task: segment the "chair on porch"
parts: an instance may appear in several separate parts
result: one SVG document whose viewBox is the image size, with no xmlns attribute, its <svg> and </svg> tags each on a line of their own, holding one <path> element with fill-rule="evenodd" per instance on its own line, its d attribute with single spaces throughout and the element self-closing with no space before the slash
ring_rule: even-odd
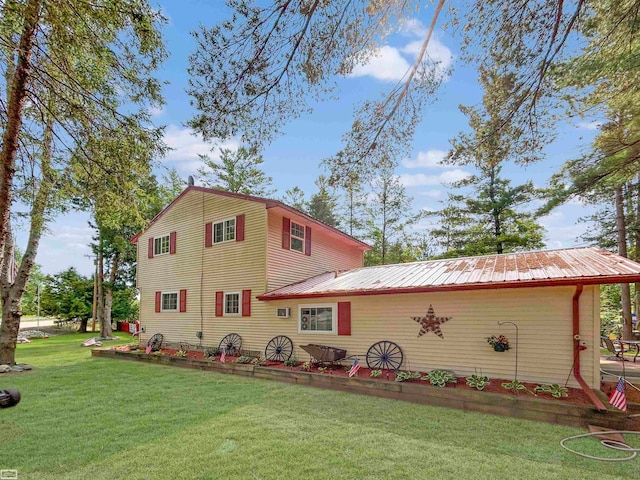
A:
<svg viewBox="0 0 640 480">
<path fill-rule="evenodd" d="M 620 340 L 613 341 L 609 337 L 605 336 L 601 336 L 601 347 L 609 351 L 610 353 L 615 354 L 615 358 L 625 361 L 623 357 L 624 351 L 624 346 Z"/>
</svg>

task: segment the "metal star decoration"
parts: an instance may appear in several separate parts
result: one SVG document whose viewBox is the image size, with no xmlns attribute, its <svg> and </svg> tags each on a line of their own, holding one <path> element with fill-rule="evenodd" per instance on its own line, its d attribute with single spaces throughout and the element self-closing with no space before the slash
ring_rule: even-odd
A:
<svg viewBox="0 0 640 480">
<path fill-rule="evenodd" d="M 433 307 L 430 305 L 427 312 L 426 316 L 422 317 L 410 317 L 415 321 L 421 325 L 421 328 L 418 337 L 419 337 L 431 331 L 440 337 L 444 339 L 443 334 L 441 330 L 440 325 L 450 320 L 453 317 L 436 317 Z"/>
</svg>

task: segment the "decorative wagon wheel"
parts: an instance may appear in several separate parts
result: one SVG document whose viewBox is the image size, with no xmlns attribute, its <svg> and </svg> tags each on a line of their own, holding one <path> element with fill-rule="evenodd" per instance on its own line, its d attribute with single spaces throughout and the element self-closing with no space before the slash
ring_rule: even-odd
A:
<svg viewBox="0 0 640 480">
<path fill-rule="evenodd" d="M 293 351 L 293 342 L 286 336 L 276 336 L 269 341 L 265 350 L 265 356 L 267 360 L 285 361 L 291 358 Z"/>
<path fill-rule="evenodd" d="M 147 349 L 150 349 L 150 351 L 157 351 L 161 349 L 161 347 L 163 340 L 163 335 L 159 333 L 158 333 L 156 334 L 155 334 L 148 340 L 147 345 Z"/>
<path fill-rule="evenodd" d="M 237 333 L 232 333 L 227 335 L 221 340 L 219 344 L 219 348 L 224 350 L 228 355 L 235 355 L 239 354 L 241 347 L 242 343 L 242 339 Z"/>
<path fill-rule="evenodd" d="M 401 348 L 396 343 L 384 340 L 376 343 L 371 346 L 367 352 L 366 357 L 367 364 L 370 369 L 386 369 L 397 370 L 402 365 L 403 359 L 403 354 Z"/>
</svg>

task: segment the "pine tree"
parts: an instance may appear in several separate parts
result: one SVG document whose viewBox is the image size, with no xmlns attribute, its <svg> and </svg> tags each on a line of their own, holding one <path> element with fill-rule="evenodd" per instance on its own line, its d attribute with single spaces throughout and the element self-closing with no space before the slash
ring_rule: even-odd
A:
<svg viewBox="0 0 640 480">
<path fill-rule="evenodd" d="M 268 176 L 259 168 L 263 163 L 263 158 L 252 148 L 241 147 L 234 151 L 227 149 L 220 149 L 220 162 L 216 161 L 207 155 L 200 155 L 204 165 L 197 170 L 204 184 L 209 187 L 232 192 L 267 197 L 274 193 L 270 188 L 273 178 Z"/>
</svg>

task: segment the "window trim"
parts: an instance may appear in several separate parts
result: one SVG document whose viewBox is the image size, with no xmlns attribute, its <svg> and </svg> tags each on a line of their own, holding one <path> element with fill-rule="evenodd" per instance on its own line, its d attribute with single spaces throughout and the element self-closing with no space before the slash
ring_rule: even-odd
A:
<svg viewBox="0 0 640 480">
<path fill-rule="evenodd" d="M 165 235 L 157 236 L 153 237 L 153 242 L 154 246 L 153 251 L 153 255 L 154 257 L 163 255 L 167 255 L 170 254 L 171 249 L 170 242 L 171 242 L 170 237 L 171 234 L 167 234 Z M 167 251 L 162 253 L 156 251 L 156 240 L 160 240 L 160 246 L 162 249 L 162 239 L 163 239 L 166 238 L 167 240 Z"/>
<path fill-rule="evenodd" d="M 160 312 L 179 312 L 179 304 L 180 300 L 179 299 L 179 291 L 161 291 L 160 300 Z M 174 309 L 165 309 L 164 307 L 164 303 L 163 301 L 164 295 L 170 295 L 175 293 L 176 297 L 176 308 Z"/>
<path fill-rule="evenodd" d="M 304 224 L 293 221 L 295 220 L 290 220 L 289 237 L 289 250 L 300 253 L 304 255 L 306 248 L 306 232 L 307 226 Z M 293 248 L 292 243 L 294 238 L 302 241 L 302 250 L 298 250 Z M 303 236 L 301 237 L 293 234 L 293 226 L 294 224 L 302 228 Z"/>
<path fill-rule="evenodd" d="M 323 303 L 321 304 L 306 304 L 298 305 L 298 314 L 297 325 L 299 334 L 324 335 L 338 335 L 338 303 Z M 302 309 L 307 308 L 332 308 L 332 330 L 330 331 L 306 330 L 302 330 L 301 326 L 302 314 Z"/>
<path fill-rule="evenodd" d="M 235 291 L 223 291 L 223 316 L 232 317 L 240 317 L 242 314 L 242 293 Z M 229 295 L 238 295 L 238 313 L 227 313 L 227 304 L 226 300 Z"/>
<path fill-rule="evenodd" d="M 231 242 L 235 242 L 237 237 L 237 217 L 233 216 L 228 218 L 216 221 L 212 221 L 212 227 L 211 240 L 212 246 L 218 244 Z M 230 221 L 234 221 L 233 234 L 233 239 L 224 240 L 226 230 L 225 229 L 225 223 Z M 222 232 L 223 240 L 219 241 L 215 241 L 215 233 L 217 224 L 222 224 Z"/>
</svg>

